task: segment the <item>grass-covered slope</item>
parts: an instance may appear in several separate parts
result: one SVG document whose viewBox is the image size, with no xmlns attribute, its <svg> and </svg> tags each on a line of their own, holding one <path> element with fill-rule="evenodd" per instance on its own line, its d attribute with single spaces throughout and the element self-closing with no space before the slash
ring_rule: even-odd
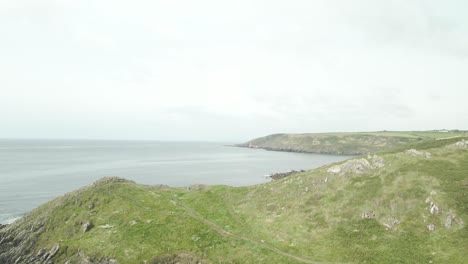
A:
<svg viewBox="0 0 468 264">
<path fill-rule="evenodd" d="M 468 142 L 459 138 L 418 143 L 411 146 L 371 156 L 355 158 L 265 184 L 247 187 L 212 186 L 183 189 L 140 185 L 120 179 L 104 179 L 80 190 L 65 195 L 38 208 L 16 223 L 0 229 L 0 263 L 26 263 L 66 263 L 169 263 L 426 263 L 466 263 L 466 246 L 468 242 L 468 230 L 466 224 L 468 220 Z"/>
<path fill-rule="evenodd" d="M 384 131 L 380 132 L 341 133 L 318 133 L 296 134 L 275 134 L 255 139 L 237 146 L 243 147 L 260 148 L 270 150 L 334 154 L 362 154 L 373 153 L 385 149 L 413 142 L 443 138 L 455 137 L 467 135 L 465 131 L 451 131 L 447 132 L 427 131 L 402 132 L 392 131 Z"/>
</svg>

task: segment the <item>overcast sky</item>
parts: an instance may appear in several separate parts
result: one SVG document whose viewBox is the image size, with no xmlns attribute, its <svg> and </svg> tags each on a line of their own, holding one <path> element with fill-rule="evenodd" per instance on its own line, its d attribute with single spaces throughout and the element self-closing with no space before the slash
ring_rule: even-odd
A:
<svg viewBox="0 0 468 264">
<path fill-rule="evenodd" d="M 283 132 L 367 131 L 385 130 L 468 129 L 468 1 L 430 0 L 277 1 L 271 0 L 202 1 L 108 0 L 0 0 L 0 138 L 68 138 L 243 141 L 268 134 Z"/>
</svg>

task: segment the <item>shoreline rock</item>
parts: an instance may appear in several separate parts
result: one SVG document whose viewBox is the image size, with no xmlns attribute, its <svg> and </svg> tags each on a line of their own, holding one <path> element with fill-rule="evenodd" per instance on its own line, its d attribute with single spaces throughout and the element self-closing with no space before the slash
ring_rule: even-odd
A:
<svg viewBox="0 0 468 264">
<path fill-rule="evenodd" d="M 286 177 L 299 173 L 305 172 L 305 170 L 301 170 L 297 171 L 296 170 L 292 170 L 287 172 L 274 173 L 267 176 L 265 177 L 268 178 L 269 178 L 273 180 L 279 180 Z"/>
</svg>

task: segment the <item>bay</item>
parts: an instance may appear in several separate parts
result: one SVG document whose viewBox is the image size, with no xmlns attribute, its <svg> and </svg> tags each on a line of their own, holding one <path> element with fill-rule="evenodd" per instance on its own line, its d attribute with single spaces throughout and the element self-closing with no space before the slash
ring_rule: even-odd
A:
<svg viewBox="0 0 468 264">
<path fill-rule="evenodd" d="M 10 223 L 36 207 L 60 195 L 91 183 L 100 178 L 107 176 L 118 176 L 143 184 L 163 184 L 175 187 L 181 187 L 196 184 L 243 186 L 268 182 L 264 175 L 292 170 L 310 169 L 349 158 L 349 156 L 328 155 L 267 151 L 259 149 L 240 148 L 227 146 L 231 142 L 170 142 L 148 141 L 109 141 L 87 140 L 13 140 L 1 139 L 0 144 L 0 223 Z"/>
</svg>

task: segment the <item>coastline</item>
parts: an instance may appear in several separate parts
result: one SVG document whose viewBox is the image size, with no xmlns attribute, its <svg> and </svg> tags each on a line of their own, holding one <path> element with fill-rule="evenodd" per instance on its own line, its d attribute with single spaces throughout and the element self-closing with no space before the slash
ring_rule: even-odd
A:
<svg viewBox="0 0 468 264">
<path fill-rule="evenodd" d="M 255 146 L 251 146 L 244 144 L 235 144 L 233 145 L 224 145 L 226 146 L 243 148 L 254 149 L 259 149 L 269 151 L 286 152 L 299 153 L 312 154 L 329 155 L 350 156 L 350 157 L 370 154 L 370 152 L 359 152 L 345 153 L 341 152 L 319 151 L 310 151 L 298 149 L 290 148 L 281 148 L 265 147 L 259 146 L 253 145 Z"/>
</svg>

